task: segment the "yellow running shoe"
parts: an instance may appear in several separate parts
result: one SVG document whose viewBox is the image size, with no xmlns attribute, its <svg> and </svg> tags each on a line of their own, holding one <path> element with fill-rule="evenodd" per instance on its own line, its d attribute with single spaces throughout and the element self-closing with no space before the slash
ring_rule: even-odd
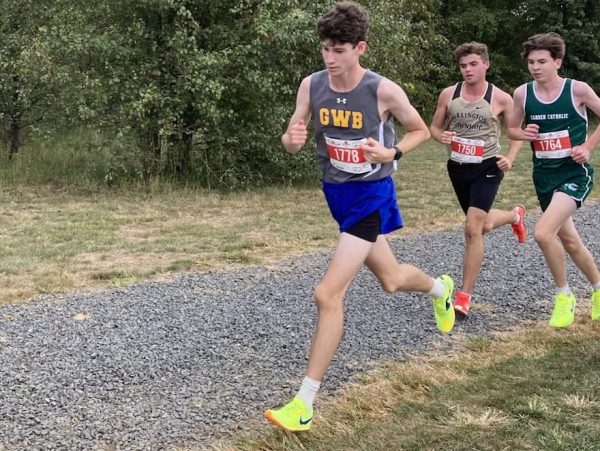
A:
<svg viewBox="0 0 600 451">
<path fill-rule="evenodd" d="M 434 314 L 437 327 L 441 333 L 449 333 L 453 328 L 455 320 L 455 312 L 451 300 L 451 296 L 453 291 L 454 285 L 452 278 L 447 275 L 443 275 L 437 278 L 445 287 L 446 291 L 443 297 L 433 299 Z"/>
<path fill-rule="evenodd" d="M 567 327 L 573 323 L 574 319 L 574 314 L 576 302 L 576 299 L 574 295 L 561 292 L 555 296 L 555 302 L 552 314 L 549 323 L 550 326 L 556 328 L 562 328 Z"/>
<path fill-rule="evenodd" d="M 268 421 L 276 426 L 288 431 L 295 432 L 308 431 L 312 425 L 313 413 L 312 409 L 309 409 L 303 400 L 296 396 L 292 401 L 279 409 L 267 410 L 264 414 Z"/>
<path fill-rule="evenodd" d="M 592 320 L 600 320 L 600 289 L 598 290 L 594 290 L 592 297 L 592 309 L 591 314 Z"/>
</svg>

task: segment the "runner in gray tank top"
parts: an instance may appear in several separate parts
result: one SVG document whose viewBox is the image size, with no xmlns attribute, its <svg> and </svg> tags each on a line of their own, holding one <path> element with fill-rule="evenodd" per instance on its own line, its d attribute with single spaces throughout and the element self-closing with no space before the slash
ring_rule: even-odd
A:
<svg viewBox="0 0 600 451">
<path fill-rule="evenodd" d="M 265 416 L 271 423 L 288 431 L 305 431 L 311 427 L 313 415 L 313 401 L 340 341 L 343 332 L 344 318 L 343 306 L 345 293 L 359 269 L 365 265 L 376 275 L 384 290 L 390 293 L 401 291 L 415 291 L 429 294 L 433 300 L 436 325 L 443 334 L 449 332 L 454 324 L 454 311 L 450 302 L 453 280 L 445 275 L 435 280 L 413 265 L 398 263 L 384 235 L 402 226 L 392 175 L 395 161 L 430 137 L 427 126 L 399 86 L 386 78 L 364 69 L 359 62 L 366 49 L 368 16 L 363 7 L 353 2 L 341 2 L 334 7 L 320 20 L 317 28 L 326 70 L 312 74 L 302 81 L 297 94 L 296 107 L 282 140 L 284 148 L 291 153 L 296 153 L 305 145 L 308 136 L 307 125 L 312 118 L 314 126 L 317 158 L 322 172 L 324 193 L 332 214 L 338 223 L 341 232 L 337 247 L 324 276 L 315 289 L 314 295 L 318 314 L 317 326 L 311 344 L 306 374 L 297 395 L 282 408 L 266 410 Z M 401 140 L 397 141 L 394 132 L 394 118 L 407 130 Z"/>
<path fill-rule="evenodd" d="M 588 163 L 591 151 L 600 143 L 600 127 L 596 127 L 592 136 L 587 136 L 587 120 L 586 107 L 600 117 L 600 99 L 589 85 L 580 81 L 565 79 L 558 74 L 565 51 L 565 43 L 557 33 L 544 33 L 533 36 L 523 43 L 523 54 L 534 81 L 520 86 L 514 92 L 514 115 L 509 127 L 509 137 L 531 141 L 533 164 L 533 181 L 543 214 L 535 226 L 534 237 L 542 251 L 556 286 L 553 309 L 549 325 L 556 328 L 567 327 L 573 323 L 576 299 L 568 284 L 566 266 L 566 252 L 592 285 L 592 320 L 600 321 L 600 273 L 592 255 L 583 242 L 575 227 L 572 216 L 590 193 L 593 183 L 593 169 Z M 525 120 L 525 129 L 520 128 Z"/>
<path fill-rule="evenodd" d="M 487 82 L 486 73 L 490 65 L 487 46 L 480 43 L 473 42 L 460 45 L 454 52 L 464 81 L 448 87 L 441 92 L 430 129 L 433 138 L 445 145 L 448 155 L 447 170 L 459 203 L 465 214 L 465 252 L 463 258 L 463 280 L 462 289 L 455 292 L 454 307 L 457 313 L 468 316 L 472 292 L 481 267 L 484 254 L 483 235 L 499 227 L 510 224 L 520 243 L 525 241 L 527 232 L 524 223 L 525 211 L 523 205 L 517 205 L 511 212 L 492 208 L 503 174 L 511 168 L 521 145 L 521 141 L 511 141 L 507 155 L 502 156 L 499 140 L 501 128 L 499 116 L 504 116 L 505 121 L 512 112 L 512 100 L 509 94 Z"/>
</svg>

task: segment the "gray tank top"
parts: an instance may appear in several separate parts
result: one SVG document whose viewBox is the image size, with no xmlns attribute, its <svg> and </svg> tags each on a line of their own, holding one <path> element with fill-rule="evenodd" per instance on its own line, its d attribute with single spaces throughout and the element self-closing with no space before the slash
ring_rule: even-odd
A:
<svg viewBox="0 0 600 451">
<path fill-rule="evenodd" d="M 379 180 L 390 175 L 394 169 L 394 162 L 379 164 L 371 164 L 365 161 L 360 145 L 367 138 L 372 137 L 388 149 L 396 143 L 393 115 L 389 114 L 387 120 L 382 121 L 379 114 L 377 102 L 377 89 L 383 77 L 371 71 L 366 71 L 362 79 L 354 89 L 348 92 L 335 92 L 330 88 L 327 70 L 312 73 L 310 83 L 310 102 L 315 134 L 317 160 L 324 182 L 341 183 L 352 181 L 370 181 Z"/>
</svg>

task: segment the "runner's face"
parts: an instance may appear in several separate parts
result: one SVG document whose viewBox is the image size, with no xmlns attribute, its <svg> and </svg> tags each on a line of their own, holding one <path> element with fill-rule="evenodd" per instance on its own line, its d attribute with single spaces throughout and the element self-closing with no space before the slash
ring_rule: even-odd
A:
<svg viewBox="0 0 600 451">
<path fill-rule="evenodd" d="M 334 43 L 328 40 L 321 43 L 322 55 L 326 68 L 331 76 L 338 76 L 343 74 L 358 64 L 360 55 L 361 57 L 364 53 L 366 48 L 366 44 L 363 40 L 355 46 L 349 43 L 342 44 L 338 43 Z"/>
<path fill-rule="evenodd" d="M 470 54 L 460 58 L 459 63 L 460 72 L 464 80 L 468 84 L 475 84 L 479 83 L 485 79 L 487 70 L 490 64 L 489 61 L 484 61 L 480 55 L 474 54 Z"/>
<path fill-rule="evenodd" d="M 536 81 L 541 82 L 545 82 L 557 77 L 559 68 L 561 67 L 562 61 L 561 59 L 553 59 L 549 51 L 547 50 L 532 50 L 529 54 L 527 58 L 529 72 Z"/>
</svg>

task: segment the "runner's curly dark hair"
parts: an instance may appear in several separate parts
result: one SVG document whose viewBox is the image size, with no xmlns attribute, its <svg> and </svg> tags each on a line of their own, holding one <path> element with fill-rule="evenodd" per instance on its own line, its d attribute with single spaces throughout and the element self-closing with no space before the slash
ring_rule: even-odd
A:
<svg viewBox="0 0 600 451">
<path fill-rule="evenodd" d="M 329 40 L 336 44 L 342 44 L 349 43 L 355 46 L 360 42 L 367 39 L 369 16 L 365 8 L 354 2 L 348 1 L 344 1 L 337 4 L 322 17 L 317 25 L 317 33 L 321 42 Z"/>
</svg>

